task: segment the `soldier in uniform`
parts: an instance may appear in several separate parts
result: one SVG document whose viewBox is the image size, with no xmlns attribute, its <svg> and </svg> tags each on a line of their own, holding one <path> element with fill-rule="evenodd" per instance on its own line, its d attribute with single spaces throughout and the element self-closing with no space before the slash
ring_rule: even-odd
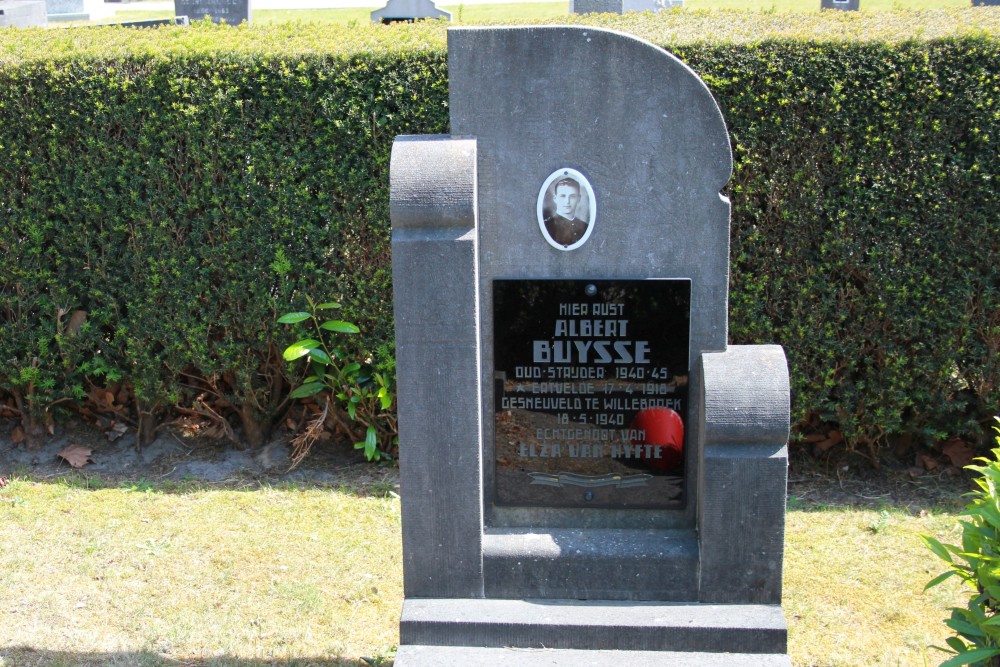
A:
<svg viewBox="0 0 1000 667">
<path fill-rule="evenodd" d="M 553 190 L 553 198 L 554 210 L 547 214 L 544 219 L 544 224 L 549 236 L 554 242 L 563 246 L 569 246 L 578 242 L 584 235 L 589 225 L 586 221 L 575 216 L 581 196 L 581 187 L 577 181 L 569 177 L 564 177 L 557 182 Z"/>
</svg>

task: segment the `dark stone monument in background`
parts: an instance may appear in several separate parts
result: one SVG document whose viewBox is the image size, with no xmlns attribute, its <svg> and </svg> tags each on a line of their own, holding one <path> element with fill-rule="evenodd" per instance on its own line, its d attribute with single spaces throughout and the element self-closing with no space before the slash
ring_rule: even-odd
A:
<svg viewBox="0 0 1000 667">
<path fill-rule="evenodd" d="M 449 30 L 451 136 L 398 136 L 392 150 L 391 186 L 405 593 L 396 665 L 654 665 L 787 667 L 787 627 L 780 607 L 789 419 L 788 371 L 780 346 L 728 346 L 729 202 L 721 193 L 732 172 L 728 132 L 712 95 L 696 74 L 663 49 L 619 33 L 581 27 L 459 28 Z"/>
<path fill-rule="evenodd" d="M 202 20 L 209 15 L 214 23 L 220 23 L 224 20 L 227 25 L 238 25 L 243 22 L 251 22 L 251 0 L 174 0 L 175 16 L 187 16 L 190 21 Z"/>
</svg>

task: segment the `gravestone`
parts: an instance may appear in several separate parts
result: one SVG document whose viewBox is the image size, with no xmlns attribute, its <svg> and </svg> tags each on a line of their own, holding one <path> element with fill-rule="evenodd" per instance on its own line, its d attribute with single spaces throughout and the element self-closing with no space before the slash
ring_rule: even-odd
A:
<svg viewBox="0 0 1000 667">
<path fill-rule="evenodd" d="M 437 8 L 432 0 L 389 0 L 385 7 L 371 12 L 370 17 L 373 22 L 385 24 L 396 22 L 411 22 L 415 20 L 440 19 L 451 21 L 451 13 Z"/>
<path fill-rule="evenodd" d="M 103 0 L 46 0 L 47 21 L 75 21 L 98 20 L 112 16 L 115 11 L 105 6 Z"/>
<path fill-rule="evenodd" d="M 238 25 L 244 22 L 250 23 L 252 14 L 250 0 L 174 0 L 175 16 L 187 16 L 190 21 L 202 20 L 208 15 L 215 24 L 224 22 L 229 25 Z"/>
<path fill-rule="evenodd" d="M 847 11 L 858 11 L 860 0 L 821 0 L 821 9 L 831 9 Z"/>
<path fill-rule="evenodd" d="M 448 665 L 789 665 L 781 595 L 789 404 L 787 364 L 780 346 L 728 346 L 729 202 L 721 193 L 733 170 L 729 139 L 721 113 L 706 85 L 674 56 L 640 39 L 589 27 L 453 28 L 449 32 L 451 136 L 397 136 L 392 153 L 390 198 L 397 356 L 405 595 L 397 666 Z"/>
<path fill-rule="evenodd" d="M 187 16 L 174 16 L 176 17 L 161 19 L 150 19 L 121 22 L 114 24 L 123 27 L 140 28 L 152 28 L 164 26 L 188 26 L 190 22 Z"/>
<path fill-rule="evenodd" d="M 683 6 L 685 0 L 570 0 L 570 13 L 580 14 L 599 13 L 616 13 L 621 14 L 632 11 L 639 12 L 649 11 L 655 13 Z"/>
<path fill-rule="evenodd" d="M 44 0 L 0 0 L 0 27 L 20 27 L 47 26 L 46 6 Z"/>
</svg>

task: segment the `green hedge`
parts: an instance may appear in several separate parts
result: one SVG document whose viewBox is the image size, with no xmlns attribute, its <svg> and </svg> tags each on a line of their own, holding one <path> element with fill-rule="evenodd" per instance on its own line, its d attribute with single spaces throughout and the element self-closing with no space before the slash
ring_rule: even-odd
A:
<svg viewBox="0 0 1000 667">
<path fill-rule="evenodd" d="M 111 382 L 133 392 L 146 430 L 173 406 L 191 404 L 206 393 L 216 397 L 253 442 L 262 440 L 285 404 L 289 382 L 276 351 L 289 334 L 273 324 L 277 314 L 301 307 L 304 293 L 340 301 L 364 333 L 348 351 L 391 369 L 392 339 L 388 202 L 388 151 L 395 135 L 447 132 L 447 79 L 443 24 L 339 28 L 313 25 L 227 28 L 207 25 L 139 31 L 116 29 L 0 32 L 0 385 L 34 419 Z M 711 86 L 727 119 L 734 145 L 731 329 L 733 342 L 779 342 L 792 362 L 795 416 L 839 423 L 851 444 L 875 447 L 893 434 L 912 433 L 929 441 L 947 434 L 975 434 L 1000 402 L 1000 230 L 995 179 L 1000 156 L 1000 12 L 971 10 L 870 15 L 840 12 L 798 16 L 690 12 L 585 19 L 646 37 L 684 58 Z"/>
</svg>

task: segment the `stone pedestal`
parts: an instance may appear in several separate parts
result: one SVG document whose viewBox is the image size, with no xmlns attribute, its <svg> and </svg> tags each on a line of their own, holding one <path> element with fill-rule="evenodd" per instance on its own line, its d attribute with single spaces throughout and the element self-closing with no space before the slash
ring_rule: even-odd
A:
<svg viewBox="0 0 1000 667">
<path fill-rule="evenodd" d="M 101 20 L 113 15 L 114 11 L 106 6 L 103 0 L 45 0 L 48 21 L 86 21 Z"/>
</svg>

